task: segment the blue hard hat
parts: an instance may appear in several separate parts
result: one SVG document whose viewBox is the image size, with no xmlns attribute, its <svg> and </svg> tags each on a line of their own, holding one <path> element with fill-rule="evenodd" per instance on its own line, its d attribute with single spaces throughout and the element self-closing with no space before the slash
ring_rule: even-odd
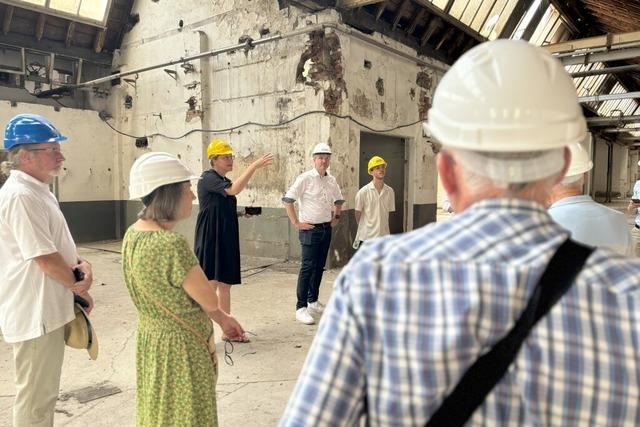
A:
<svg viewBox="0 0 640 427">
<path fill-rule="evenodd" d="M 5 129 L 4 148 L 8 150 L 15 146 L 26 144 L 33 144 L 57 142 L 61 142 L 69 139 L 62 135 L 45 117 L 34 114 L 19 114 L 11 119 Z"/>
</svg>

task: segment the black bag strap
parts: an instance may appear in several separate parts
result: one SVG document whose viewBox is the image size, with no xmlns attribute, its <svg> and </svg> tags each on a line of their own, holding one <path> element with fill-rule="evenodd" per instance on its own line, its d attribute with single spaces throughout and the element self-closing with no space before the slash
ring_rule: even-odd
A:
<svg viewBox="0 0 640 427">
<path fill-rule="evenodd" d="M 487 396 L 504 375 L 520 350 L 521 345 L 535 325 L 569 289 L 588 258 L 594 249 L 574 242 L 568 238 L 554 254 L 532 294 L 526 307 L 510 332 L 494 345 L 492 349 L 478 358 L 465 373 L 451 394 L 445 398 L 442 404 L 426 424 L 427 427 L 461 427 L 467 422 L 477 408 L 483 403 Z"/>
</svg>

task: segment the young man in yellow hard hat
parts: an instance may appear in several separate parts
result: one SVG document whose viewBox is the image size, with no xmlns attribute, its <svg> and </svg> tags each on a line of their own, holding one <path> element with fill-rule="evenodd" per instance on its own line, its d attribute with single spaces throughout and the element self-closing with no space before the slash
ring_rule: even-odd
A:
<svg viewBox="0 0 640 427">
<path fill-rule="evenodd" d="M 367 168 L 368 172 L 372 177 L 372 181 L 360 189 L 356 195 L 355 200 L 355 217 L 358 227 L 353 246 L 357 250 L 363 241 L 390 234 L 389 223 L 389 214 L 395 211 L 395 194 L 393 189 L 384 183 L 386 172 L 387 163 L 381 156 L 374 156 L 369 160 Z"/>
</svg>

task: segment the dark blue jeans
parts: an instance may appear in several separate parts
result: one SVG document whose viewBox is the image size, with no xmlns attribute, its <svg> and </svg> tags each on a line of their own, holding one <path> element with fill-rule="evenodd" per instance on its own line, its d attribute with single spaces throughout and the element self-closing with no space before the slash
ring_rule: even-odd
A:
<svg viewBox="0 0 640 427">
<path fill-rule="evenodd" d="M 330 223 L 316 224 L 312 230 L 299 230 L 299 238 L 302 250 L 301 259 L 301 266 L 298 279 L 297 288 L 297 300 L 296 309 L 306 307 L 308 303 L 316 302 L 318 299 L 319 289 L 327 256 L 329 249 L 332 229 Z"/>
</svg>

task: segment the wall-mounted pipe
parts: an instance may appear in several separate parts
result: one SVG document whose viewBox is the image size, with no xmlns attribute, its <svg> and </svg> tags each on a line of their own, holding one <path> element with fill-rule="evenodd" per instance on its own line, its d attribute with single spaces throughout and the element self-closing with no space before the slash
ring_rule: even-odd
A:
<svg viewBox="0 0 640 427">
<path fill-rule="evenodd" d="M 255 47 L 260 45 L 317 31 L 323 31 L 326 29 L 331 29 L 356 38 L 376 47 L 421 66 L 429 67 L 442 72 L 446 72 L 448 68 L 437 63 L 426 61 L 416 56 L 395 48 L 390 47 L 366 35 L 354 30 L 348 28 L 344 28 L 340 25 L 336 23 L 324 23 L 306 27 L 284 34 L 278 34 L 256 40 L 247 40 L 246 42 L 204 52 L 194 55 L 173 60 L 166 61 L 161 63 L 122 72 L 74 85 L 62 86 L 58 88 L 47 91 L 40 92 L 40 97 L 45 97 L 58 94 L 63 94 L 69 90 L 95 86 L 109 81 L 144 72 L 187 62 L 207 57 L 211 57 L 234 51 L 243 50 L 247 51 Z"/>
</svg>

